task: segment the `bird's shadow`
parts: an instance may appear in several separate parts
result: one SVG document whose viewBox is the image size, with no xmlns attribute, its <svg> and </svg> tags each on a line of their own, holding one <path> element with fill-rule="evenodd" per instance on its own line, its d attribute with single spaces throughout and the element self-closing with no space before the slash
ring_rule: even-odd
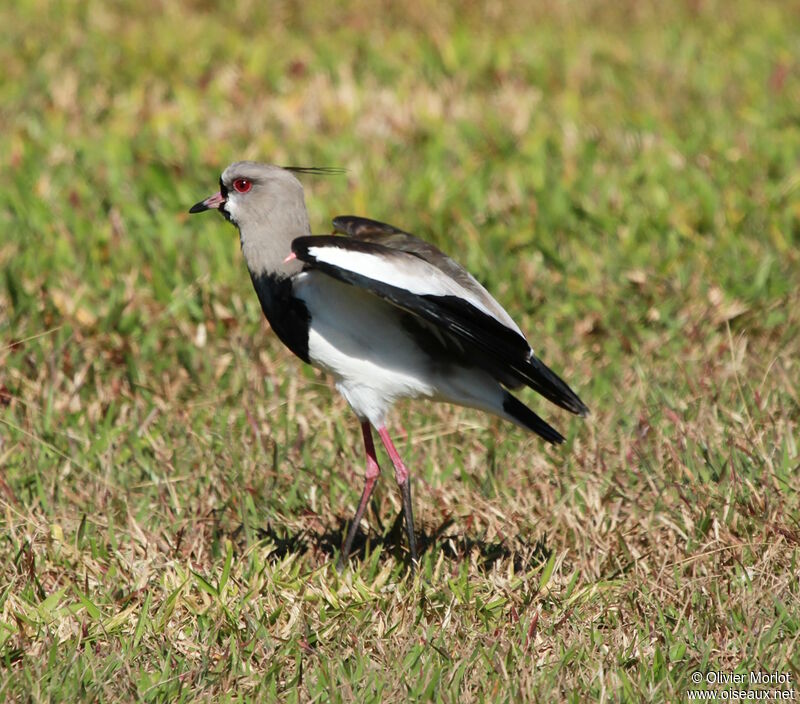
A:
<svg viewBox="0 0 800 704">
<path fill-rule="evenodd" d="M 547 545 L 547 536 L 543 535 L 533 542 L 518 534 L 512 538 L 487 541 L 464 534 L 446 532 L 455 522 L 448 518 L 432 531 L 418 530 L 416 534 L 420 558 L 424 559 L 427 552 L 434 551 L 440 554 L 447 560 L 458 562 L 468 559 L 477 550 L 477 566 L 483 571 L 489 571 L 499 561 L 513 560 L 515 571 L 524 571 L 548 561 L 552 551 Z M 323 525 L 321 530 L 302 529 L 294 532 L 283 526 L 277 528 L 271 522 L 256 531 L 259 539 L 270 541 L 274 546 L 269 556 L 270 560 L 278 561 L 292 554 L 311 552 L 317 554 L 322 560 L 338 558 L 349 523 L 347 518 L 339 517 L 333 524 Z M 355 537 L 350 554 L 351 559 L 361 560 L 366 556 L 368 544 L 371 552 L 379 547 L 382 552 L 391 554 L 398 560 L 409 562 L 402 513 L 399 513 L 389 530 L 372 530 L 367 534 L 360 530 Z"/>
</svg>

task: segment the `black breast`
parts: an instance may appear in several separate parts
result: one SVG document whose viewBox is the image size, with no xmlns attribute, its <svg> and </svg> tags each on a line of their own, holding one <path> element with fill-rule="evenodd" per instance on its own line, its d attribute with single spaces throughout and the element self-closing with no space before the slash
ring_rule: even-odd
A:
<svg viewBox="0 0 800 704">
<path fill-rule="evenodd" d="M 309 364 L 308 337 L 310 317 L 307 309 L 303 301 L 293 296 L 292 278 L 273 274 L 250 275 L 263 311 L 272 328 L 279 338 L 291 351 L 305 362 Z"/>
</svg>

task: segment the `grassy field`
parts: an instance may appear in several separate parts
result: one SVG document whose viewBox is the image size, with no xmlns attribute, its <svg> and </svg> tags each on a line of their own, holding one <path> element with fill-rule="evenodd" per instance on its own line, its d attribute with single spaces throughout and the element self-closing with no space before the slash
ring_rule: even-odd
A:
<svg viewBox="0 0 800 704">
<path fill-rule="evenodd" d="M 455 10 L 438 3 L 206 2 L 17 0 L 0 6 L 0 640 L 0 701 L 686 701 L 694 672 L 786 671 L 800 691 L 800 7 L 796 2 L 634 2 L 468 3 Z M 346 176 L 305 178 L 313 229 L 329 233 L 331 216 L 349 212 L 387 220 L 434 242 L 466 264 L 512 313 L 544 359 L 567 378 L 593 411 L 585 423 L 525 395 L 569 440 L 555 449 L 511 426 L 473 411 L 421 404 L 398 407 L 392 426 L 410 466 L 423 554 L 418 578 L 409 575 L 398 494 L 388 462 L 350 569 L 339 575 L 332 566 L 360 493 L 363 469 L 358 423 L 328 381 L 285 351 L 262 319 L 232 228 L 214 214 L 190 219 L 186 209 L 215 190 L 220 170 L 241 157 L 287 164 L 346 167 Z"/>
</svg>

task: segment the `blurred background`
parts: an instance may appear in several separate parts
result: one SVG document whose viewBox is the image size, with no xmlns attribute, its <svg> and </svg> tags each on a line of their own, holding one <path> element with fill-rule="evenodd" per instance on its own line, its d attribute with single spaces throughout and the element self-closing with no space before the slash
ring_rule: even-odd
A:
<svg viewBox="0 0 800 704">
<path fill-rule="evenodd" d="M 230 684 L 188 646 L 166 645 L 179 631 L 195 645 L 256 638 L 263 650 L 217 655 L 253 691 L 285 691 L 310 646 L 332 658 L 353 633 L 386 644 L 398 657 L 348 645 L 369 676 L 399 697 L 422 696 L 435 680 L 461 702 L 514 681 L 515 698 L 550 689 L 592 698 L 625 685 L 635 702 L 681 692 L 696 663 L 785 665 L 797 630 L 797 588 L 800 337 L 800 8 L 796 2 L 390 2 L 85 2 L 17 0 L 0 8 L 0 484 L 7 589 L 0 598 L 0 657 L 28 676 L 2 685 L 21 696 L 28 682 L 91 696 L 172 695 L 178 674 L 204 696 L 218 696 Z M 385 632 L 369 621 L 318 623 L 320 595 L 333 576 L 320 577 L 356 500 L 360 474 L 355 421 L 323 377 L 299 365 L 267 329 L 244 267 L 235 230 L 214 214 L 189 219 L 188 207 L 215 191 L 223 167 L 242 158 L 287 165 L 345 167 L 346 175 L 304 178 L 313 230 L 328 233 L 333 215 L 352 213 L 387 221 L 433 242 L 467 266 L 520 322 L 538 353 L 570 382 L 594 412 L 585 424 L 536 404 L 571 441 L 566 452 L 548 450 L 519 431 L 468 410 L 418 406 L 398 411 L 414 471 L 433 602 L 458 604 L 446 625 L 429 616 L 438 665 L 414 658 L 418 630 Z M 363 588 L 380 601 L 383 564 L 400 580 L 403 563 L 390 527 L 399 503 L 388 481 L 376 501 Z M 79 650 L 88 633 L 108 651 L 79 655 L 86 671 L 162 671 L 162 676 L 86 690 L 80 676 L 44 657 L 66 644 Z M 239 587 L 257 597 L 225 606 L 230 614 L 257 610 L 240 633 L 190 599 L 223 600 L 210 576 L 232 568 Z M 324 677 L 309 664 L 305 694 L 312 698 L 348 674 Z M 444 573 L 486 591 L 481 603 L 437 577 Z M 299 600 L 306 630 L 278 609 L 289 592 Z M 414 678 L 406 690 L 382 677 L 402 665 Z M 412 625 L 421 619 L 414 598 L 396 610 Z M 517 572 L 529 575 L 503 592 L 494 577 Z M 254 675 L 262 656 L 282 665 L 259 681 Z M 508 669 L 486 666 L 507 645 Z M 700 593 L 718 594 L 712 604 L 692 601 Z M 564 651 L 581 654 L 565 666 Z"/>
</svg>

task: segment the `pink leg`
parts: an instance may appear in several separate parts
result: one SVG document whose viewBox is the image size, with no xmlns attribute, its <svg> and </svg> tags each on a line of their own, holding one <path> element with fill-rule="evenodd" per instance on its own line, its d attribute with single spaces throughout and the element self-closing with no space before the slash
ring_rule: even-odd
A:
<svg viewBox="0 0 800 704">
<path fill-rule="evenodd" d="M 378 429 L 379 435 L 395 468 L 396 480 L 401 485 L 408 480 L 409 473 L 402 460 L 391 439 L 385 426 Z"/>
<path fill-rule="evenodd" d="M 367 464 L 365 476 L 365 484 L 357 510 L 347 535 L 338 564 L 340 571 L 348 557 L 352 544 L 364 513 L 375 487 L 380 472 L 369 422 L 363 422 L 361 425 L 367 459 Z"/>
<path fill-rule="evenodd" d="M 378 428 L 378 432 L 394 466 L 396 478 L 402 492 L 403 503 L 407 533 L 412 561 L 412 571 L 415 564 L 418 560 L 417 555 L 413 521 L 413 512 L 411 499 L 410 482 L 409 472 L 399 455 L 391 439 L 385 426 Z"/>
</svg>

